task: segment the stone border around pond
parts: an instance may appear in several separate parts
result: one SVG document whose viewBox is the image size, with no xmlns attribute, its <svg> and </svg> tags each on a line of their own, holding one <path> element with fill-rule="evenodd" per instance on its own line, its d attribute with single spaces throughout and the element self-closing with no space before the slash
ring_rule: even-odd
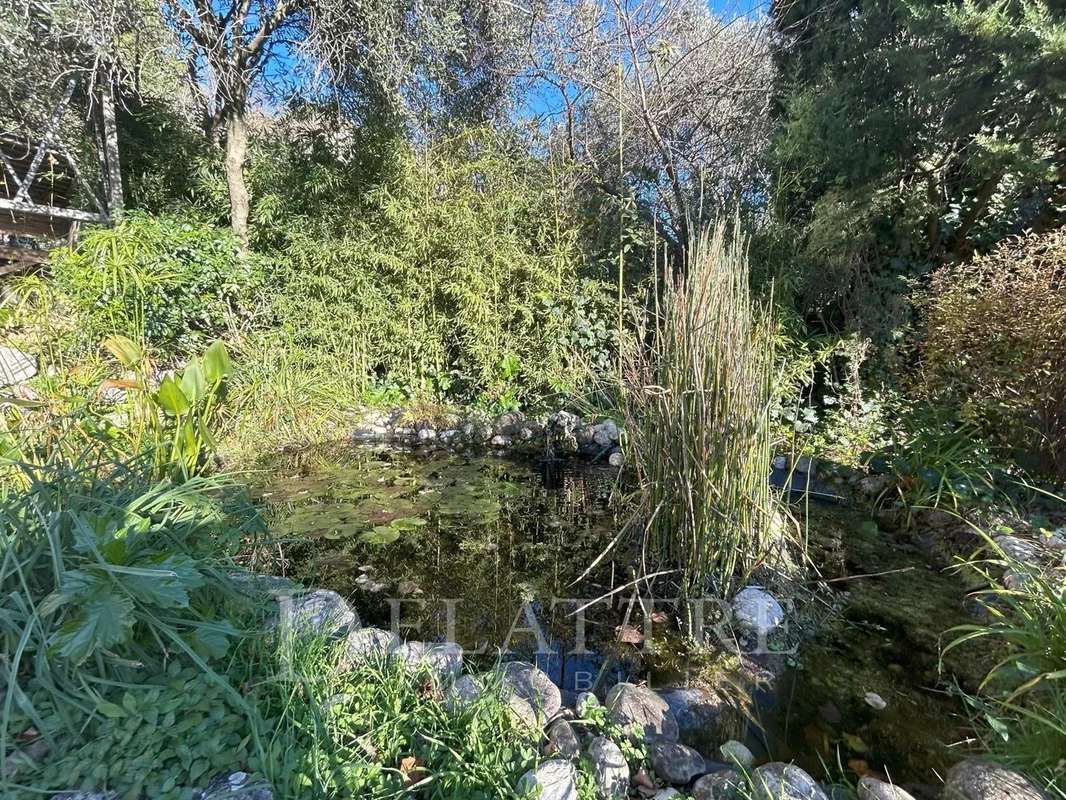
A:
<svg viewBox="0 0 1066 800">
<path fill-rule="evenodd" d="M 589 420 L 564 410 L 541 416 L 531 416 L 519 411 L 507 412 L 494 417 L 479 411 L 437 414 L 431 419 L 422 419 L 412 410 L 399 408 L 388 411 L 365 409 L 359 415 L 360 421 L 350 436 L 353 441 L 367 445 L 381 445 L 404 449 L 458 452 L 470 451 L 513 452 L 561 457 L 578 456 L 620 468 L 625 462 L 619 445 L 623 431 L 613 419 Z"/>
</svg>

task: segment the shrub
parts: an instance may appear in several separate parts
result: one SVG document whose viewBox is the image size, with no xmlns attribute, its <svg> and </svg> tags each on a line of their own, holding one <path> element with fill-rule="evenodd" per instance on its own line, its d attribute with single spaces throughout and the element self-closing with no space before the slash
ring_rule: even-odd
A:
<svg viewBox="0 0 1066 800">
<path fill-rule="evenodd" d="M 764 554 L 774 514 L 767 476 L 771 455 L 771 408 L 773 404 L 773 326 L 749 295 L 745 242 L 736 234 L 731 240 L 721 224 L 712 233 L 706 231 L 690 249 L 693 254 L 682 275 L 668 275 L 663 296 L 638 323 L 638 331 L 626 353 L 623 394 L 624 412 L 648 526 L 649 550 L 683 574 L 687 590 L 706 591 L 709 579 L 718 591 L 729 591 L 747 576 Z"/>
<path fill-rule="evenodd" d="M 296 349 L 325 355 L 347 365 L 350 374 L 370 385 L 399 387 L 403 392 L 508 406 L 578 383 L 570 348 L 587 345 L 596 363 L 602 362 L 605 331 L 598 330 L 595 305 L 602 293 L 594 281 L 580 283 L 576 223 L 564 207 L 565 200 L 540 163 L 508 151 L 485 131 L 469 131 L 418 153 L 406 145 L 396 148 L 394 166 L 382 183 L 365 193 L 361 207 L 339 225 L 336 220 L 293 220 L 282 242 L 283 262 L 276 275 L 273 311 L 284 338 Z"/>
<path fill-rule="evenodd" d="M 998 444 L 1017 451 L 1023 464 L 1042 473 L 1066 480 L 1066 329 L 1066 230 L 1060 229 L 1047 234 L 1019 236 L 1003 242 L 991 252 L 964 265 L 944 268 L 933 276 L 927 310 L 924 363 L 927 385 L 934 394 L 958 402 Z"/>
<path fill-rule="evenodd" d="M 83 348 L 93 348 L 105 337 L 118 333 L 138 341 L 147 341 L 164 358 L 196 351 L 250 313 L 251 302 L 262 283 L 262 264 L 258 258 L 241 253 L 230 232 L 211 226 L 168 216 L 133 215 L 111 228 L 96 229 L 85 234 L 76 248 L 55 251 L 51 262 L 58 289 L 73 313 L 85 320 L 80 330 Z"/>
</svg>

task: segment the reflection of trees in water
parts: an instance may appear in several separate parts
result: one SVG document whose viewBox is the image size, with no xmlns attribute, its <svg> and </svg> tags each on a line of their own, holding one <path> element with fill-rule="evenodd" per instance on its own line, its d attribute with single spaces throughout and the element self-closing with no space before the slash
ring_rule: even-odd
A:
<svg viewBox="0 0 1066 800">
<path fill-rule="evenodd" d="M 526 602 L 546 638 L 570 650 L 574 635 L 573 604 L 552 604 L 552 598 L 585 597 L 591 599 L 608 590 L 616 567 L 608 556 L 580 586 L 570 586 L 610 541 L 618 527 L 610 502 L 616 471 L 563 462 L 547 470 L 538 464 L 486 458 L 467 461 L 446 457 L 429 460 L 391 456 L 387 470 L 378 462 L 345 472 L 327 459 L 319 461 L 305 457 L 301 465 L 305 478 L 332 473 L 324 489 L 312 501 L 334 510 L 339 502 L 359 502 L 358 487 L 378 485 L 366 469 L 382 471 L 386 480 L 395 480 L 398 468 L 404 486 L 411 478 L 410 491 L 380 502 L 418 506 L 427 525 L 387 545 L 375 547 L 360 542 L 357 535 L 292 542 L 283 549 L 296 567 L 292 574 L 306 583 L 332 588 L 351 598 L 365 622 L 388 626 L 393 613 L 387 598 L 401 598 L 401 621 L 415 622 L 422 603 L 421 628 L 407 632 L 409 636 L 429 639 L 446 636 L 453 625 L 457 639 L 470 649 L 486 643 L 490 654 L 505 643 L 512 628 L 530 628 L 530 622 L 521 613 Z M 587 641 L 613 632 L 612 611 L 605 602 L 587 611 Z M 511 648 L 521 654 L 537 647 L 533 633 L 517 630 Z M 314 514 L 318 506 L 292 501 L 288 511 Z M 384 584 L 379 592 L 364 591 L 367 584 Z"/>
</svg>

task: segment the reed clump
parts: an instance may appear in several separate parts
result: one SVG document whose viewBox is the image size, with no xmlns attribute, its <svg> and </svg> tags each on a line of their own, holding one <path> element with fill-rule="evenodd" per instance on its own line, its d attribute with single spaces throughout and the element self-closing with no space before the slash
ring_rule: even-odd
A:
<svg viewBox="0 0 1066 800">
<path fill-rule="evenodd" d="M 767 549 L 776 514 L 768 480 L 771 445 L 770 413 L 773 393 L 774 347 L 770 306 L 755 300 L 750 291 L 746 241 L 735 227 L 721 223 L 695 237 L 683 270 L 668 270 L 647 309 L 638 314 L 637 333 L 625 351 L 622 374 L 623 406 L 632 455 L 641 490 L 641 512 L 646 530 L 645 553 L 663 568 L 678 570 L 686 593 L 714 591 L 728 594 L 750 575 Z"/>
</svg>

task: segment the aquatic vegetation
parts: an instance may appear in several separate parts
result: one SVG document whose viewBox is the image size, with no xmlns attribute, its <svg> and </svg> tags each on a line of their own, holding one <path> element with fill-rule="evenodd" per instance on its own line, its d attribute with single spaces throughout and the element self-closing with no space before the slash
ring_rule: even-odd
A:
<svg viewBox="0 0 1066 800">
<path fill-rule="evenodd" d="M 770 538 L 775 510 L 767 479 L 771 453 L 771 410 L 773 390 L 773 340 L 766 310 L 750 298 L 745 240 L 721 223 L 692 243 L 684 271 L 665 275 L 663 293 L 637 321 L 637 332 L 626 353 L 623 381 L 623 401 L 626 429 L 642 496 L 641 516 L 647 533 L 648 551 L 664 568 L 676 570 L 687 592 L 730 591 L 745 579 L 761 560 Z"/>
</svg>

